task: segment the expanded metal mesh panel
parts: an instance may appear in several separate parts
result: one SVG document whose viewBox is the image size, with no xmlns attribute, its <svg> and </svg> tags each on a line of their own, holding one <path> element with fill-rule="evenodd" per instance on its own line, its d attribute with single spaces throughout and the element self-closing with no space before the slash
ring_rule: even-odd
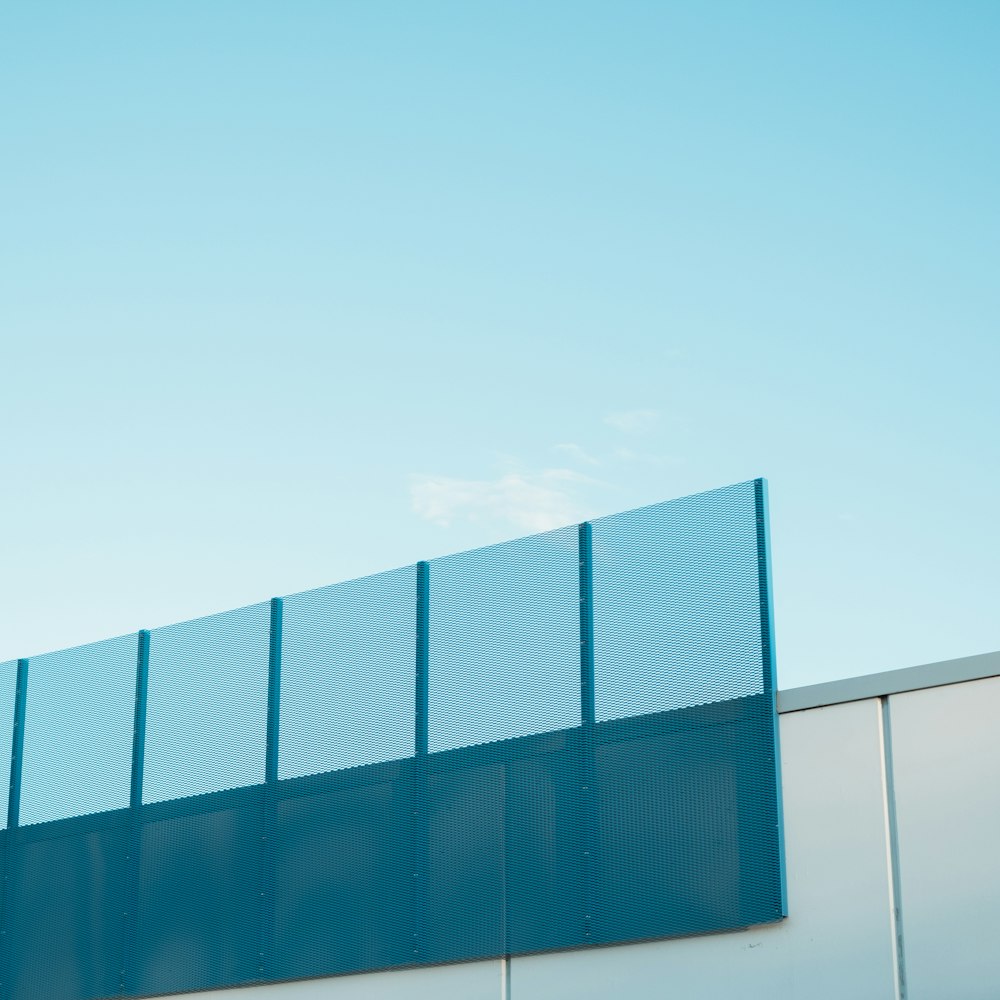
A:
<svg viewBox="0 0 1000 1000">
<path fill-rule="evenodd" d="M 416 568 L 409 567 L 284 598 L 281 662 L 281 712 L 279 777 L 287 778 L 407 757 L 414 752 L 416 593 Z"/>
<path fill-rule="evenodd" d="M 587 826 L 587 806 L 594 788 L 588 777 L 582 730 L 578 728 L 521 741 L 511 751 L 506 766 L 506 801 L 505 805 L 507 948 L 512 954 L 577 946 L 588 941 L 592 855 Z"/>
<path fill-rule="evenodd" d="M 13 724 L 17 674 L 17 661 L 7 661 L 0 664 L 0 816 L 3 820 L 2 828 L 7 828 L 8 797 L 5 793 L 8 788 L 11 760 L 11 740 L 8 735 Z"/>
<path fill-rule="evenodd" d="M 579 659 L 580 653 L 577 530 L 568 528 L 431 561 L 429 569 L 430 616 L 429 747 L 431 752 L 573 726 L 580 723 Z"/>
<path fill-rule="evenodd" d="M 762 693 L 764 689 L 761 638 L 761 605 L 754 482 L 748 482 L 597 520 L 593 524 L 595 666 L 596 718 L 601 721 Z"/>
<path fill-rule="evenodd" d="M 419 842 L 426 852 L 426 859 L 420 859 L 422 893 L 418 906 L 417 936 L 422 961 L 435 962 L 475 959 L 505 953 L 505 762 L 457 752 L 434 761 L 421 797 L 426 806 Z"/>
<path fill-rule="evenodd" d="M 258 789 L 250 789 L 237 801 L 221 809 L 222 801 L 211 802 L 205 810 L 161 818 L 152 810 L 142 827 L 137 938 L 131 958 L 130 983 L 138 995 L 156 995 L 246 983 L 258 978 L 263 970 L 260 952 L 262 909 L 262 833 L 260 796 Z"/>
<path fill-rule="evenodd" d="M 699 933 L 774 920 L 781 916 L 780 870 L 773 788 L 746 778 L 759 769 L 758 760 L 766 755 L 768 732 L 765 698 L 758 696 L 602 724 L 595 734 L 595 854 L 592 939 L 597 943 Z M 760 884 L 770 889 L 766 895 L 755 890 Z"/>
<path fill-rule="evenodd" d="M 269 606 L 263 603 L 152 631 L 150 638 L 148 696 L 145 757 L 144 802 L 154 802 L 261 782 L 264 777 L 270 626 Z"/>
<path fill-rule="evenodd" d="M 367 768 L 365 773 L 346 771 L 283 784 L 275 820 L 273 951 L 267 969 L 268 976 L 279 979 L 316 976 L 408 965 L 419 960 L 414 941 L 414 911 L 413 760 Z"/>
<path fill-rule="evenodd" d="M 25 1000 L 87 1000 L 120 995 L 124 958 L 123 915 L 127 908 L 128 866 L 128 825 L 106 823 L 102 818 L 87 818 L 99 828 L 90 830 L 66 829 L 35 839 L 18 832 L 10 850 L 4 906 L 7 913 L 3 953 L 5 996 Z"/>
<path fill-rule="evenodd" d="M 20 824 L 24 825 L 129 806 L 137 644 L 137 636 L 129 635 L 33 658 L 30 662 L 29 696 L 25 716 Z"/>
</svg>

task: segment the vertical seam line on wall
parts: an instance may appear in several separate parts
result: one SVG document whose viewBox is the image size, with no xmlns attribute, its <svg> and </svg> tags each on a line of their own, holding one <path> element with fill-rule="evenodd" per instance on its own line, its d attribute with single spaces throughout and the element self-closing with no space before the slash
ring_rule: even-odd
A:
<svg viewBox="0 0 1000 1000">
<path fill-rule="evenodd" d="M 906 1000 L 905 958 L 901 898 L 901 884 L 895 790 L 894 783 L 890 705 L 888 696 L 880 696 L 879 701 L 879 727 L 882 771 L 884 816 L 889 867 L 889 910 L 893 947 L 893 967 L 897 1000 Z"/>
</svg>

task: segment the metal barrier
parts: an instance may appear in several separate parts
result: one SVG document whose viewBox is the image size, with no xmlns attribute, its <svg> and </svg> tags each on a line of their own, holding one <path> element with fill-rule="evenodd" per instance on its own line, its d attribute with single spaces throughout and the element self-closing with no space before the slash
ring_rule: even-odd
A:
<svg viewBox="0 0 1000 1000">
<path fill-rule="evenodd" d="M 0 909 L 0 995 L 12 1000 L 138 996 L 718 931 L 779 919 L 785 914 L 765 483 L 754 481 L 177 625 L 0 666 L 0 708 L 12 720 L 8 812 L 0 846 L 5 877 Z"/>
</svg>

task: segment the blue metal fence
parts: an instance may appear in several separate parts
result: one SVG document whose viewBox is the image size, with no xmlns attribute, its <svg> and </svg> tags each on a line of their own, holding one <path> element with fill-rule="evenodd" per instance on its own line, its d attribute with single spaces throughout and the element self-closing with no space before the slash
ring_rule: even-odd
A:
<svg viewBox="0 0 1000 1000">
<path fill-rule="evenodd" d="M 779 919 L 785 914 L 765 483 L 754 481 L 165 628 L 0 666 L 0 712 L 11 720 L 8 814 L 0 839 L 0 996 L 12 1000 L 138 996 L 718 931 Z"/>
</svg>

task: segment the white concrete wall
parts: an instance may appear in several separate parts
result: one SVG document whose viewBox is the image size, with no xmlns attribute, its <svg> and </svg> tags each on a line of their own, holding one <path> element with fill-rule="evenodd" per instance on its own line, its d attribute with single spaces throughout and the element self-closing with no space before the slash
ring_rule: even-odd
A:
<svg viewBox="0 0 1000 1000">
<path fill-rule="evenodd" d="M 789 916 L 783 923 L 729 934 L 406 971 L 196 994 L 207 1000 L 585 1000 L 610 997 L 726 1000 L 996 1000 L 1000 997 L 1000 697 L 1000 677 L 893 695 L 862 700 L 781 715 L 781 731 Z M 902 911 L 897 927 L 893 904 L 897 897 Z"/>
</svg>

